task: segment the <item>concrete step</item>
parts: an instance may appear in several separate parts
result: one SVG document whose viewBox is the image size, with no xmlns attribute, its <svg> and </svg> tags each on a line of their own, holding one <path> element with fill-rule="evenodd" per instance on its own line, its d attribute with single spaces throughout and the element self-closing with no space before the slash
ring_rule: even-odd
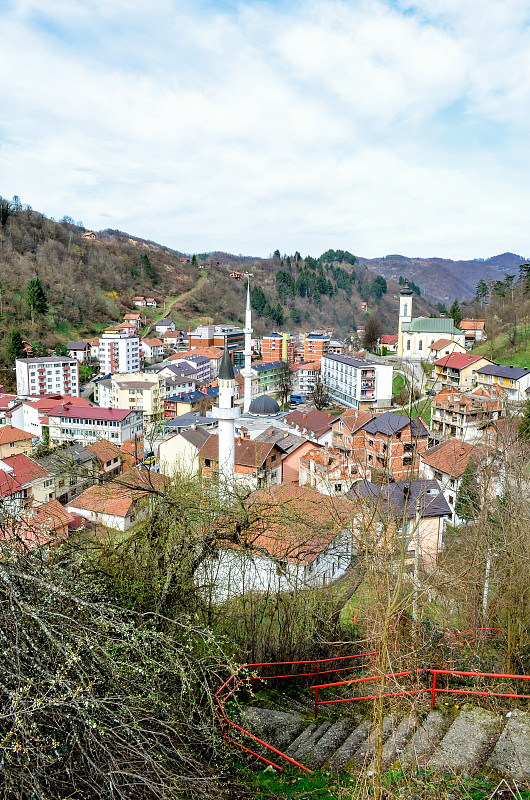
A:
<svg viewBox="0 0 530 800">
<path fill-rule="evenodd" d="M 360 765 L 368 765 L 373 758 L 376 740 L 376 732 L 372 723 L 370 735 L 359 747 L 345 767 L 346 771 L 350 771 Z M 383 723 L 382 737 L 384 743 L 390 738 L 396 726 L 396 717 L 392 714 L 384 716 Z"/>
<path fill-rule="evenodd" d="M 413 735 L 419 723 L 419 719 L 418 714 L 412 712 L 401 720 L 390 737 L 383 746 L 382 756 L 383 766 L 386 768 L 390 767 L 395 761 L 400 759 L 409 741 Z"/>
<path fill-rule="evenodd" d="M 370 732 L 370 720 L 365 720 L 360 723 L 330 758 L 328 764 L 329 769 L 333 772 L 340 772 L 350 760 L 361 744 L 367 739 Z"/>
<path fill-rule="evenodd" d="M 340 718 L 331 725 L 304 760 L 305 764 L 313 769 L 320 769 L 325 763 L 338 749 L 344 742 L 352 732 L 356 726 L 354 718 L 345 716 Z"/>
<path fill-rule="evenodd" d="M 480 708 L 472 708 L 468 710 L 463 708 L 439 744 L 436 750 L 428 762 L 428 767 L 435 769 L 448 769 L 457 773 L 465 772 L 471 775 L 477 773 L 497 742 L 503 726 L 503 718 L 493 712 Z"/>
<path fill-rule="evenodd" d="M 286 753 L 297 761 L 301 761 L 313 750 L 316 745 L 332 725 L 332 721 L 327 721 L 317 726 L 312 732 L 311 735 L 299 743 L 294 753 Z"/>
<path fill-rule="evenodd" d="M 515 710 L 506 716 L 507 722 L 486 766 L 499 773 L 504 777 L 520 782 L 525 781 L 530 782 L 530 712 Z"/>
<path fill-rule="evenodd" d="M 298 750 L 299 747 L 303 747 L 305 744 L 311 737 L 316 730 L 318 726 L 316 723 L 312 723 L 301 732 L 292 742 L 285 751 L 286 754 L 292 758 L 296 758 L 295 754 Z"/>
<path fill-rule="evenodd" d="M 432 710 L 414 734 L 405 747 L 400 759 L 403 764 L 420 765 L 424 764 L 431 756 L 449 728 L 454 718 L 449 712 L 444 712 L 437 710 Z"/>
<path fill-rule="evenodd" d="M 299 714 L 291 712 L 280 712 L 270 709 L 251 706 L 247 706 L 242 708 L 243 716 L 243 727 L 266 742 L 281 750 L 292 742 L 303 730 L 305 723 Z"/>
</svg>

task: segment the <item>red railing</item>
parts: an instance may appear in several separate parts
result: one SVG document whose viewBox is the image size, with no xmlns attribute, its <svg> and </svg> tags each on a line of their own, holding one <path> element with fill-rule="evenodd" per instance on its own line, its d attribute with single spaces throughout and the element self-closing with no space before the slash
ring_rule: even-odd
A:
<svg viewBox="0 0 530 800">
<path fill-rule="evenodd" d="M 431 709 L 434 708 L 436 693 L 443 693 L 465 695 L 474 695 L 490 697 L 505 697 L 523 699 L 530 699 L 530 694 L 523 694 L 469 689 L 465 687 L 452 688 L 443 688 L 437 685 L 437 676 L 441 675 L 480 678 L 491 678 L 513 680 L 530 680 L 530 675 L 525 675 L 437 669 L 426 668 L 353 679 L 346 681 L 315 685 L 311 687 L 315 692 L 315 718 L 318 714 L 318 706 L 375 699 L 381 697 L 390 697 L 431 693 Z M 399 691 L 392 691 L 365 696 L 359 696 L 329 700 L 318 700 L 318 692 L 322 689 L 341 686 L 348 686 L 359 683 L 380 681 L 384 678 L 388 680 L 404 677 L 431 675 L 431 687 L 404 689 L 398 685 Z"/>
<path fill-rule="evenodd" d="M 445 638 L 445 640 L 450 647 L 462 645 L 470 642 L 474 647 L 477 641 L 481 641 L 495 639 L 499 639 L 503 637 L 505 632 L 500 629 L 483 627 L 481 628 L 474 628 L 459 632 Z"/>
<path fill-rule="evenodd" d="M 215 694 L 216 702 L 215 712 L 224 738 L 229 742 L 277 769 L 282 770 L 280 765 L 251 749 L 229 735 L 230 728 L 236 730 L 248 739 L 259 744 L 286 761 L 308 773 L 313 773 L 310 769 L 261 739 L 230 719 L 225 708 L 226 704 L 241 689 L 246 689 L 256 681 L 267 681 L 283 679 L 308 678 L 317 675 L 331 674 L 363 667 L 366 663 L 350 663 L 355 660 L 369 658 L 375 656 L 377 652 L 367 653 L 314 660 L 306 660 L 286 662 L 267 662 L 241 665 L 225 682 Z M 252 674 L 255 670 L 266 667 L 300 667 L 314 664 L 314 671 L 298 672 L 291 671 L 285 674 L 271 675 Z M 347 666 L 325 669 L 321 669 L 322 666 L 331 665 L 340 661 L 345 661 L 349 662 Z M 318 689 L 315 693 L 315 713 L 318 706 Z"/>
</svg>

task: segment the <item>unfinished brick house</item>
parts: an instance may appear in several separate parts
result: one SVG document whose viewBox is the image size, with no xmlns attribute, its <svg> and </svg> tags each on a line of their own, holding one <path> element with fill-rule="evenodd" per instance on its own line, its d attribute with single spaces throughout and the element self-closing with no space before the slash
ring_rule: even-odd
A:
<svg viewBox="0 0 530 800">
<path fill-rule="evenodd" d="M 281 483 L 282 475 L 281 450 L 275 443 L 259 441 L 239 437 L 236 441 L 235 450 L 234 484 L 253 489 L 262 488 Z M 199 469 L 203 482 L 214 482 L 218 479 L 219 471 L 219 436 L 212 433 L 198 452 Z"/>
</svg>

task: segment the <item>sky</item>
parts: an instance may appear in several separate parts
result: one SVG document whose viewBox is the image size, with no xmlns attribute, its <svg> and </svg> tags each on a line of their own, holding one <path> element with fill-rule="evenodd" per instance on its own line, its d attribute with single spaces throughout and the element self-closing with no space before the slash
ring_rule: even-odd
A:
<svg viewBox="0 0 530 800">
<path fill-rule="evenodd" d="M 90 229 L 116 228 L 188 253 L 219 250 L 263 257 L 275 251 L 317 256 L 329 248 L 347 250 L 367 258 L 399 253 L 413 257 L 485 258 L 501 252 L 529 253 L 530 0 L 159 0 L 152 4 L 131 0 L 1 0 L 0 13 L 0 192 L 59 220 L 66 214 Z"/>
</svg>

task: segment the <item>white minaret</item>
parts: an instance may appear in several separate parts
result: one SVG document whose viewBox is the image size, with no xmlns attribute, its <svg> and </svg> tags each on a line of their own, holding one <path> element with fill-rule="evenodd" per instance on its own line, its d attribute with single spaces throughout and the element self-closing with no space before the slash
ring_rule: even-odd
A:
<svg viewBox="0 0 530 800">
<path fill-rule="evenodd" d="M 218 419 L 219 463 L 219 475 L 221 486 L 227 489 L 233 486 L 234 480 L 235 450 L 235 419 L 240 416 L 240 407 L 235 405 L 235 378 L 227 341 L 225 338 L 225 347 L 218 374 L 219 397 L 218 406 L 213 408 L 213 415 Z"/>
<path fill-rule="evenodd" d="M 252 354 L 251 345 L 252 328 L 249 279 L 248 277 L 247 288 L 246 313 L 245 318 L 245 342 L 244 357 L 245 361 L 243 374 L 244 382 L 244 413 L 248 413 L 251 401 L 252 383 L 251 358 Z"/>
</svg>

